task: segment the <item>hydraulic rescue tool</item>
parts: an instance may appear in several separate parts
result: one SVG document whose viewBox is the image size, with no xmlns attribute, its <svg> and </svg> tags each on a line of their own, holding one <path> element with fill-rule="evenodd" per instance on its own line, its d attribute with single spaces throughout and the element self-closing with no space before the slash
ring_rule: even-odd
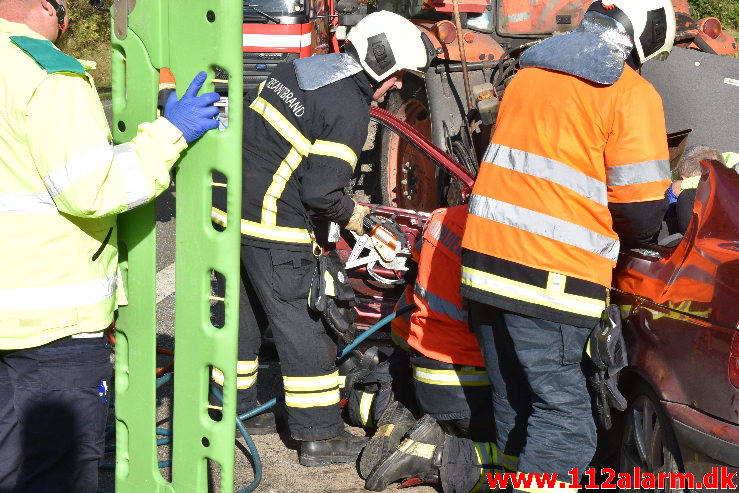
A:
<svg viewBox="0 0 739 493">
<path fill-rule="evenodd" d="M 392 262 L 400 251 L 406 247 L 408 242 L 407 236 L 403 232 L 398 224 L 390 219 L 385 219 L 370 212 L 363 220 L 364 233 L 368 235 L 375 250 L 383 261 L 388 262 Z"/>
<path fill-rule="evenodd" d="M 403 278 L 388 278 L 380 272 L 376 272 L 377 267 L 401 273 L 407 271 L 406 259 L 410 257 L 410 251 L 408 247 L 408 238 L 395 221 L 393 216 L 385 219 L 373 211 L 364 218 L 363 227 L 365 234 L 359 235 L 353 232 L 355 242 L 344 266 L 347 272 L 362 266 L 366 266 L 367 272 L 373 279 L 385 285 L 404 284 Z"/>
</svg>

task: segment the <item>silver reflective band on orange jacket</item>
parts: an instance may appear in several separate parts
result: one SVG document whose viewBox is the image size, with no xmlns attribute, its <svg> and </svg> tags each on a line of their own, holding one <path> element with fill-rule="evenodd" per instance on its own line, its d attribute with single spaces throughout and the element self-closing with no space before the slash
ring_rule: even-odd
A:
<svg viewBox="0 0 739 493">
<path fill-rule="evenodd" d="M 504 224 L 570 245 L 574 246 L 606 258 L 614 262 L 617 260 L 620 245 L 619 241 L 597 233 L 585 227 L 532 210 L 480 195 L 473 195 L 469 204 L 469 213 L 487 219 Z"/>
</svg>

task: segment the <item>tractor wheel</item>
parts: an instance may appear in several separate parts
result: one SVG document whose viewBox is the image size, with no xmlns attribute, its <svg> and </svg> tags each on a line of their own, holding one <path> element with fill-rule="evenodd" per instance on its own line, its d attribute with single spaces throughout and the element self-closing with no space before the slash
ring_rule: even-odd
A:
<svg viewBox="0 0 739 493">
<path fill-rule="evenodd" d="M 423 211 L 430 211 L 438 207 L 437 166 L 414 146 L 402 138 L 396 133 L 383 128 L 381 137 L 380 184 L 383 204 L 395 207 Z M 413 127 L 431 141 L 431 117 L 424 83 L 422 79 L 412 75 L 406 75 L 401 90 L 390 92 L 387 97 L 386 109 L 400 119 Z"/>
</svg>

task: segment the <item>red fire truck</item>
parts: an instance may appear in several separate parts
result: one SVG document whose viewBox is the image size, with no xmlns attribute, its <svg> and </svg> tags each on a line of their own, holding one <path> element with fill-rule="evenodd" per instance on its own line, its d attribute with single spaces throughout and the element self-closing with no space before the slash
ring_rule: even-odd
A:
<svg viewBox="0 0 739 493">
<path fill-rule="evenodd" d="M 281 62 L 307 56 L 337 52 L 347 26 L 353 25 L 366 14 L 366 3 L 351 2 L 351 5 L 342 6 L 342 0 L 245 0 L 243 6 L 244 91 L 248 90 L 263 81 L 276 65 Z"/>
</svg>

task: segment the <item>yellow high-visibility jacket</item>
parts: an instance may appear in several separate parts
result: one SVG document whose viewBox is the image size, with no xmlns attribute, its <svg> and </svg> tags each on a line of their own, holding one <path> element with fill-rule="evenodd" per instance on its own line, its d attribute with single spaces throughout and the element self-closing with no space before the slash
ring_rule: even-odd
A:
<svg viewBox="0 0 739 493">
<path fill-rule="evenodd" d="M 722 155 L 726 166 L 734 168 L 739 164 L 739 153 L 735 152 L 723 152 Z"/>
<path fill-rule="evenodd" d="M 35 347 L 69 335 L 104 330 L 111 322 L 116 304 L 117 254 L 116 215 L 148 201 L 167 188 L 170 180 L 169 171 L 187 145 L 180 131 L 164 118 L 140 125 L 137 136 L 127 143 L 114 146 L 104 112 L 91 78 L 79 61 L 62 53 L 48 41 L 24 25 L 0 19 L 0 59 L 4 63 L 0 75 L 0 247 L 0 350 Z"/>
</svg>

